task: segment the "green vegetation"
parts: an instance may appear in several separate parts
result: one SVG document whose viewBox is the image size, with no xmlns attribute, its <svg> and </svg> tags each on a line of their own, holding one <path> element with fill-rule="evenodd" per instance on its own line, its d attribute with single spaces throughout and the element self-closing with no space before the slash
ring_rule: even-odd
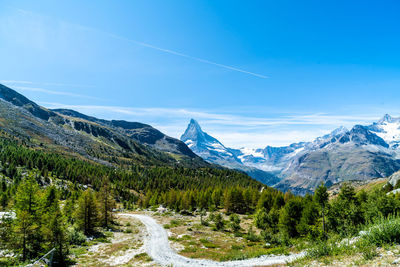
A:
<svg viewBox="0 0 400 267">
<path fill-rule="evenodd" d="M 387 218 L 382 218 L 378 219 L 372 224 L 368 225 L 366 232 L 362 237 L 365 241 L 372 245 L 378 246 L 382 246 L 386 244 L 400 244 L 400 217 L 390 216 Z"/>
<path fill-rule="evenodd" d="M 33 145 L 0 131 L 0 210 L 8 211 L 12 216 L 6 216 L 0 220 L 0 249 L 11 251 L 17 255 L 12 261 L 24 262 L 36 259 L 54 247 L 57 249 L 56 261 L 60 264 L 67 264 L 70 247 L 84 244 L 89 236 L 99 237 L 99 227 L 110 228 L 113 224 L 112 210 L 116 207 L 116 202 L 127 208 L 135 206 L 148 207 L 162 204 L 176 210 L 192 210 L 198 207 L 206 209 L 215 209 L 223 206 L 224 196 L 233 190 L 258 192 L 262 185 L 241 172 L 215 168 L 194 168 L 134 165 L 113 167 L 69 156 L 43 151 L 42 147 Z M 172 227 L 177 225 L 172 221 Z"/>
<path fill-rule="evenodd" d="M 222 256 L 228 259 L 238 259 L 278 250 L 285 251 L 289 245 L 295 252 L 307 247 L 309 257 L 315 258 L 339 255 L 345 253 L 362 253 L 365 260 L 374 258 L 377 246 L 400 243 L 400 219 L 394 215 L 400 212 L 400 195 L 386 194 L 388 188 L 375 187 L 370 191 L 357 191 L 348 184 L 344 184 L 336 197 L 329 200 L 326 187 L 320 184 L 314 195 L 296 196 L 289 192 L 284 193 L 262 185 L 241 172 L 215 168 L 195 168 L 133 165 L 125 166 L 109 166 L 86 160 L 44 151 L 1 132 L 0 143 L 0 210 L 7 211 L 11 214 L 0 219 L 0 249 L 13 252 L 16 256 L 3 264 L 20 264 L 39 257 L 51 249 L 56 247 L 56 262 L 67 265 L 70 251 L 87 242 L 88 237 L 102 238 L 98 230 L 113 228 L 113 209 L 119 206 L 129 209 L 134 207 L 155 209 L 160 205 L 187 215 L 198 213 L 201 217 L 199 227 L 209 227 L 215 231 L 229 234 L 236 238 L 243 237 L 244 248 L 239 244 L 235 247 L 229 245 L 229 252 Z M 206 248 L 197 248 L 193 240 L 181 239 L 189 244 L 182 253 L 204 257 L 208 249 L 226 248 L 221 243 L 215 244 L 205 239 L 199 242 Z M 353 248 L 338 245 L 341 239 L 357 236 L 362 229 L 367 232 Z M 171 220 L 164 228 L 183 227 L 183 221 Z M 256 229 L 251 226 L 242 227 L 244 214 Z M 221 256 L 211 255 L 221 260 Z"/>
</svg>

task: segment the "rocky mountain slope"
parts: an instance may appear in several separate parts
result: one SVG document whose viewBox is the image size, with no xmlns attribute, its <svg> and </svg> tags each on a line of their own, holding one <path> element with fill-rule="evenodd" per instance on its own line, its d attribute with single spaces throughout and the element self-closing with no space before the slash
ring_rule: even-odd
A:
<svg viewBox="0 0 400 267">
<path fill-rule="evenodd" d="M 274 180 L 275 184 L 269 183 L 282 191 L 290 190 L 299 194 L 304 194 L 311 191 L 322 182 L 326 183 L 328 186 L 342 181 L 353 180 L 365 180 L 382 177 L 387 177 L 400 169 L 399 153 L 400 135 L 400 120 L 386 115 L 380 120 L 368 126 L 355 125 L 351 130 L 341 127 L 324 136 L 317 138 L 311 142 L 295 143 L 285 147 L 274 147 L 268 146 L 263 149 L 233 149 L 225 147 L 216 139 L 195 137 L 193 129 L 199 129 L 198 124 L 190 123 L 187 130 L 181 139 L 196 153 L 209 162 L 216 162 L 226 167 L 242 166 L 249 167 L 267 172 L 271 172 L 280 179 Z"/>
<path fill-rule="evenodd" d="M 255 179 L 265 184 L 269 185 L 277 183 L 278 181 L 277 177 L 271 173 L 264 170 L 243 164 L 242 160 L 237 156 L 238 154 L 237 150 L 231 149 L 226 147 L 216 139 L 203 131 L 197 121 L 192 118 L 185 132 L 180 139 L 195 153 L 207 161 L 216 164 L 229 168 L 243 171 Z"/>
<path fill-rule="evenodd" d="M 85 115 L 75 111 L 66 109 L 55 109 L 51 111 L 74 121 L 74 127 L 92 134 L 96 135 L 96 127 L 91 124 L 85 124 L 80 121 L 75 121 L 81 119 L 101 125 L 103 127 L 111 129 L 116 132 L 118 132 L 142 144 L 144 144 L 158 150 L 178 155 L 185 156 L 192 158 L 198 157 L 181 141 L 166 135 L 149 125 L 137 122 L 130 122 L 122 120 L 112 120 L 110 121 L 99 119 Z"/>
<path fill-rule="evenodd" d="M 72 110 L 49 110 L 38 105 L 10 88 L 0 84 L 0 126 L 2 130 L 8 132 L 21 138 L 32 145 L 43 147 L 59 152 L 73 154 L 107 164 L 124 164 L 137 163 L 149 165 L 172 165 L 181 164 L 189 166 L 209 166 L 203 160 L 192 152 L 183 142 L 167 136 L 150 126 L 142 123 L 122 121 L 107 121 L 84 115 Z"/>
</svg>

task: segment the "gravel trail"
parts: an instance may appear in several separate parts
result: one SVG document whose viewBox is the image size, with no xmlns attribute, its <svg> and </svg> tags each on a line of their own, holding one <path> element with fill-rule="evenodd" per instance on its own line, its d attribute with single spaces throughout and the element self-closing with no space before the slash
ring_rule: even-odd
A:
<svg viewBox="0 0 400 267">
<path fill-rule="evenodd" d="M 162 265 L 170 265 L 178 267 L 184 267 L 189 266 L 193 267 L 202 266 L 210 267 L 229 266 L 241 267 L 260 266 L 264 266 L 278 264 L 284 264 L 300 257 L 304 256 L 304 253 L 294 254 L 287 256 L 260 256 L 262 257 L 243 260 L 220 262 L 202 259 L 193 259 L 182 256 L 173 251 L 170 246 L 167 233 L 164 228 L 160 225 L 152 218 L 150 216 L 134 214 L 120 214 L 118 215 L 132 217 L 140 220 L 146 227 L 148 233 L 145 238 L 144 243 L 147 254 L 156 262 Z"/>
</svg>

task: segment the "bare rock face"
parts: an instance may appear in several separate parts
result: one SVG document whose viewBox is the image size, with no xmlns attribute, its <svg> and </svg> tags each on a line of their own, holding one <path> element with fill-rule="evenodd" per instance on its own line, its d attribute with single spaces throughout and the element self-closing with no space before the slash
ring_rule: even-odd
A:
<svg viewBox="0 0 400 267">
<path fill-rule="evenodd" d="M 389 181 L 388 182 L 394 187 L 398 186 L 399 184 L 400 186 L 400 171 L 398 172 L 397 172 L 393 174 L 389 177 Z"/>
</svg>

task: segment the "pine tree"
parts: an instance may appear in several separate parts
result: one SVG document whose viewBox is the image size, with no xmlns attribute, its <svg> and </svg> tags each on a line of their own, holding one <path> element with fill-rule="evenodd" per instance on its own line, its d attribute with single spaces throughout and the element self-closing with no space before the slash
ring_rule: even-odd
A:
<svg viewBox="0 0 400 267">
<path fill-rule="evenodd" d="M 85 190 L 81 196 L 78 200 L 78 208 L 75 215 L 77 223 L 81 230 L 87 235 L 93 234 L 95 229 L 97 225 L 98 214 L 97 205 L 94 193 L 89 189 Z"/>
<path fill-rule="evenodd" d="M 41 220 L 39 188 L 36 182 L 32 176 L 28 176 L 19 186 L 15 198 L 15 206 L 16 218 L 15 231 L 17 235 L 17 242 L 22 248 L 22 252 L 23 262 L 28 258 L 28 253 L 30 257 L 35 257 L 40 252 L 42 239 L 39 231 L 35 231 L 40 228 Z"/>
<path fill-rule="evenodd" d="M 325 208 L 328 202 L 329 196 L 329 195 L 327 191 L 327 187 L 322 183 L 321 184 L 316 190 L 314 195 L 314 199 L 317 204 L 321 207 L 322 211 L 323 227 L 323 231 L 326 236 L 325 216 Z"/>
<path fill-rule="evenodd" d="M 302 212 L 302 204 L 300 200 L 294 197 L 291 197 L 285 205 L 280 214 L 279 221 L 280 228 L 283 232 L 288 234 L 291 237 L 296 237 L 298 234 L 297 228 L 296 228 L 298 223 L 300 220 Z"/>
<path fill-rule="evenodd" d="M 34 221 L 32 217 L 29 213 L 28 211 L 24 210 L 19 212 L 18 211 L 17 218 L 15 228 L 16 236 L 18 244 L 22 247 L 22 261 L 26 261 L 28 254 L 30 236 L 32 236 L 37 228 L 39 228 L 34 223 Z"/>
<path fill-rule="evenodd" d="M 99 193 L 100 215 L 103 227 L 108 228 L 109 224 L 113 222 L 113 210 L 115 207 L 115 202 L 114 200 L 110 182 L 108 179 L 105 179 Z"/>
<path fill-rule="evenodd" d="M 48 243 L 47 250 L 54 248 L 56 248 L 57 253 L 56 254 L 56 258 L 61 265 L 64 261 L 67 248 L 66 227 L 66 223 L 65 218 L 62 214 L 57 200 L 52 206 L 48 213 L 45 216 L 46 222 L 43 226 L 42 231 Z"/>
<path fill-rule="evenodd" d="M 232 230 L 234 233 L 238 233 L 239 232 L 241 228 L 240 223 L 240 219 L 238 215 L 236 214 L 231 214 L 230 217 L 230 226 Z"/>
<path fill-rule="evenodd" d="M 15 206 L 16 212 L 21 211 L 27 211 L 29 215 L 35 215 L 39 208 L 40 203 L 39 194 L 38 196 L 39 191 L 39 188 L 36 182 L 32 176 L 28 176 L 18 187 L 18 188 L 15 199 Z"/>
<path fill-rule="evenodd" d="M 222 216 L 219 212 L 218 214 L 214 216 L 215 229 L 218 230 L 223 230 L 224 228 L 224 221 Z"/>
<path fill-rule="evenodd" d="M 43 210 L 48 211 L 56 202 L 58 206 L 58 202 L 57 189 L 53 186 L 51 186 L 46 189 L 46 190 L 44 198 L 44 204 L 43 202 L 44 208 L 45 209 Z"/>
</svg>

